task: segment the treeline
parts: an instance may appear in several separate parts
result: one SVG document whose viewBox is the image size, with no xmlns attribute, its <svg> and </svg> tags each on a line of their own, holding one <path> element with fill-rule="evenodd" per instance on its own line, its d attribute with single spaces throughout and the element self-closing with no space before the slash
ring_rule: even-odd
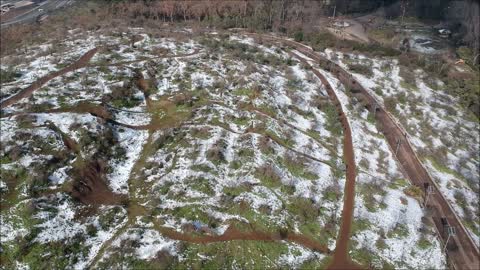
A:
<svg viewBox="0 0 480 270">
<path fill-rule="evenodd" d="M 112 7 L 117 15 L 136 18 L 141 17 L 149 19 L 168 21 L 182 21 L 196 20 L 209 23 L 218 27 L 231 28 L 248 28 L 270 30 L 285 31 L 292 28 L 304 26 L 308 23 L 314 21 L 320 15 L 325 13 L 329 6 L 329 1 L 297 0 L 231 0 L 219 1 L 215 0 L 155 1 L 146 0 L 142 1 L 127 1 L 111 0 L 107 2 L 113 3 Z"/>
<path fill-rule="evenodd" d="M 480 52 L 480 26 L 479 4 L 478 0 L 462 0 L 458 1 L 448 0 L 300 0 L 129 0 L 102 0 L 109 3 L 116 14 L 120 16 L 168 21 L 180 21 L 197 20 L 213 26 L 227 28 L 247 28 L 259 30 L 270 30 L 284 32 L 295 31 L 300 28 L 311 31 L 321 16 L 332 16 L 334 12 L 338 15 L 366 13 L 382 7 L 386 18 L 394 18 L 402 15 L 402 11 L 405 7 L 406 15 L 428 20 L 443 20 L 454 32 L 454 38 L 458 45 L 467 45 L 472 48 L 474 52 Z"/>
</svg>

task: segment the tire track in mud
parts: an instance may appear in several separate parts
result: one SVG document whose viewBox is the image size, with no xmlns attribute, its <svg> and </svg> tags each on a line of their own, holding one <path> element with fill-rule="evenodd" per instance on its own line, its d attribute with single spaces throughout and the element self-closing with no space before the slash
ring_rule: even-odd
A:
<svg viewBox="0 0 480 270">
<path fill-rule="evenodd" d="M 412 184 L 423 188 L 425 183 L 434 187 L 434 194 L 430 196 L 430 201 L 429 205 L 433 208 L 433 220 L 439 236 L 445 243 L 447 236 L 444 226 L 441 223 L 440 218 L 445 217 L 450 225 L 457 228 L 457 234 L 451 238 L 454 242 L 452 249 L 447 248 L 446 254 L 447 258 L 456 269 L 480 269 L 480 254 L 478 248 L 469 234 L 458 216 L 440 190 L 437 184 L 432 178 L 421 162 L 408 138 L 408 134 L 389 112 L 349 73 L 342 68 L 337 64 L 313 52 L 312 49 L 300 43 L 271 36 L 261 36 L 261 37 L 278 41 L 288 45 L 294 48 L 298 51 L 314 60 L 323 68 L 333 73 L 341 83 L 352 88 L 352 93 L 366 102 L 367 108 L 371 111 L 376 110 L 375 118 L 390 147 L 390 149 L 396 158 L 405 175 Z M 397 146 L 398 138 L 402 141 L 395 156 L 394 150 Z"/>
<path fill-rule="evenodd" d="M 35 81 L 31 85 L 24 89 L 19 91 L 18 93 L 13 96 L 8 98 L 0 103 L 0 109 L 3 109 L 15 103 L 24 98 L 31 96 L 33 92 L 37 90 L 51 80 L 67 73 L 87 66 L 89 62 L 97 52 L 100 48 L 95 48 L 90 50 L 80 57 L 77 61 L 70 65 L 58 71 L 49 74 Z"/>
</svg>

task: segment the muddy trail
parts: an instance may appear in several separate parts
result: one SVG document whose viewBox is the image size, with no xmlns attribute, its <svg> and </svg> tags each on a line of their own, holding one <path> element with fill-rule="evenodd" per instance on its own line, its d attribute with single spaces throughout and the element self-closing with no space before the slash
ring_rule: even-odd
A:
<svg viewBox="0 0 480 270">
<path fill-rule="evenodd" d="M 353 147 L 353 143 L 350 126 L 347 118 L 343 110 L 340 102 L 333 89 L 325 77 L 321 73 L 314 69 L 309 65 L 307 60 L 296 54 L 292 53 L 293 56 L 309 67 L 315 75 L 319 78 L 326 89 L 329 97 L 336 109 L 343 128 L 343 155 L 346 168 L 346 180 L 344 202 L 342 212 L 342 219 L 332 263 L 329 265 L 329 269 L 359 269 L 361 268 L 350 260 L 348 253 L 348 245 L 351 233 L 351 228 L 353 217 L 355 193 L 356 167 Z"/>
<path fill-rule="evenodd" d="M 440 220 L 444 217 L 450 226 L 456 228 L 456 235 L 452 236 L 446 250 L 448 262 L 454 269 L 480 269 L 479 261 L 480 255 L 478 248 L 469 234 L 458 216 L 441 192 L 438 186 L 423 165 L 416 153 L 408 138 L 408 134 L 389 112 L 385 110 L 379 102 L 349 73 L 335 63 L 315 53 L 308 47 L 304 45 L 290 40 L 286 40 L 268 36 L 267 38 L 281 42 L 294 48 L 298 51 L 316 61 L 324 69 L 334 74 L 340 82 L 351 89 L 351 93 L 356 97 L 362 101 L 371 112 L 375 111 L 375 119 L 380 130 L 387 140 L 393 155 L 396 157 L 405 175 L 411 183 L 424 189 L 426 185 L 433 187 L 434 191 L 432 195 L 430 195 L 428 208 L 431 209 L 433 221 L 437 230 L 439 236 L 445 244 L 447 238 L 446 227 Z"/>
<path fill-rule="evenodd" d="M 87 66 L 92 57 L 96 54 L 99 49 L 95 48 L 88 51 L 75 62 L 72 64 L 58 71 L 49 74 L 35 81 L 31 85 L 24 89 L 19 91 L 18 93 L 13 96 L 8 98 L 0 103 L 0 109 L 3 109 L 17 102 L 22 99 L 30 96 L 36 90 L 40 88 L 48 82 L 56 77 L 61 76 L 67 73 Z"/>
<path fill-rule="evenodd" d="M 299 244 L 300 245 L 311 250 L 325 254 L 331 254 L 331 251 L 325 245 L 321 244 L 306 236 L 288 232 L 282 233 L 277 233 L 258 231 L 241 231 L 231 225 L 222 235 L 196 234 L 190 234 L 179 232 L 169 228 L 163 227 L 155 223 L 155 229 L 162 233 L 165 236 L 171 239 L 183 241 L 192 243 L 201 244 L 239 240 L 244 241 L 286 241 Z"/>
</svg>

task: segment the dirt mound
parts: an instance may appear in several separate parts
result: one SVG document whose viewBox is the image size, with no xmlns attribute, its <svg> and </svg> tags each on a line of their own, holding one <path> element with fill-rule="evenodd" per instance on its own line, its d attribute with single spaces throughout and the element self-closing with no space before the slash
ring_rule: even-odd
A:
<svg viewBox="0 0 480 270">
<path fill-rule="evenodd" d="M 74 181 L 71 193 L 72 197 L 85 204 L 95 205 L 104 204 L 110 205 L 123 203 L 126 199 L 125 196 L 113 193 L 108 187 L 105 174 L 106 166 L 104 162 L 100 161 L 91 161 L 76 172 L 77 177 Z"/>
</svg>

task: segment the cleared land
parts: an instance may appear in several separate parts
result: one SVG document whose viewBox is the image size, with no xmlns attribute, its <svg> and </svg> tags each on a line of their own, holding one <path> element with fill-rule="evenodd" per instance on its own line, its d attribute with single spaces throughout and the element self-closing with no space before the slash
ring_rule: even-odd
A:
<svg viewBox="0 0 480 270">
<path fill-rule="evenodd" d="M 25 55 L 4 57 L 6 65 L 14 66 L 19 75 L 2 84 L 1 166 L 2 218 L 2 261 L 6 266 L 55 267 L 130 267 L 145 268 L 186 267 L 311 268 L 378 267 L 443 268 L 446 264 L 441 245 L 427 211 L 421 207 L 423 196 L 415 179 L 424 168 L 409 144 L 402 144 L 396 156 L 392 142 L 401 131 L 398 125 L 387 126 L 394 117 L 362 87 L 359 95 L 356 87 L 365 83 L 329 61 L 332 52 L 318 54 L 300 44 L 281 38 L 264 35 L 207 32 L 194 34 L 189 30 L 161 32 L 137 28 L 124 33 L 100 33 L 72 31 L 61 44 L 38 44 L 26 49 Z M 460 264 L 457 258 L 475 250 L 465 245 L 450 257 L 456 265 L 475 266 L 475 259 Z M 454 215 L 451 208 L 441 207 L 454 225 L 464 221 Z M 430 202 L 434 209 L 441 199 L 441 187 Z M 458 239 L 470 239 L 460 225 Z M 412 174 L 409 166 L 419 167 Z"/>
</svg>

